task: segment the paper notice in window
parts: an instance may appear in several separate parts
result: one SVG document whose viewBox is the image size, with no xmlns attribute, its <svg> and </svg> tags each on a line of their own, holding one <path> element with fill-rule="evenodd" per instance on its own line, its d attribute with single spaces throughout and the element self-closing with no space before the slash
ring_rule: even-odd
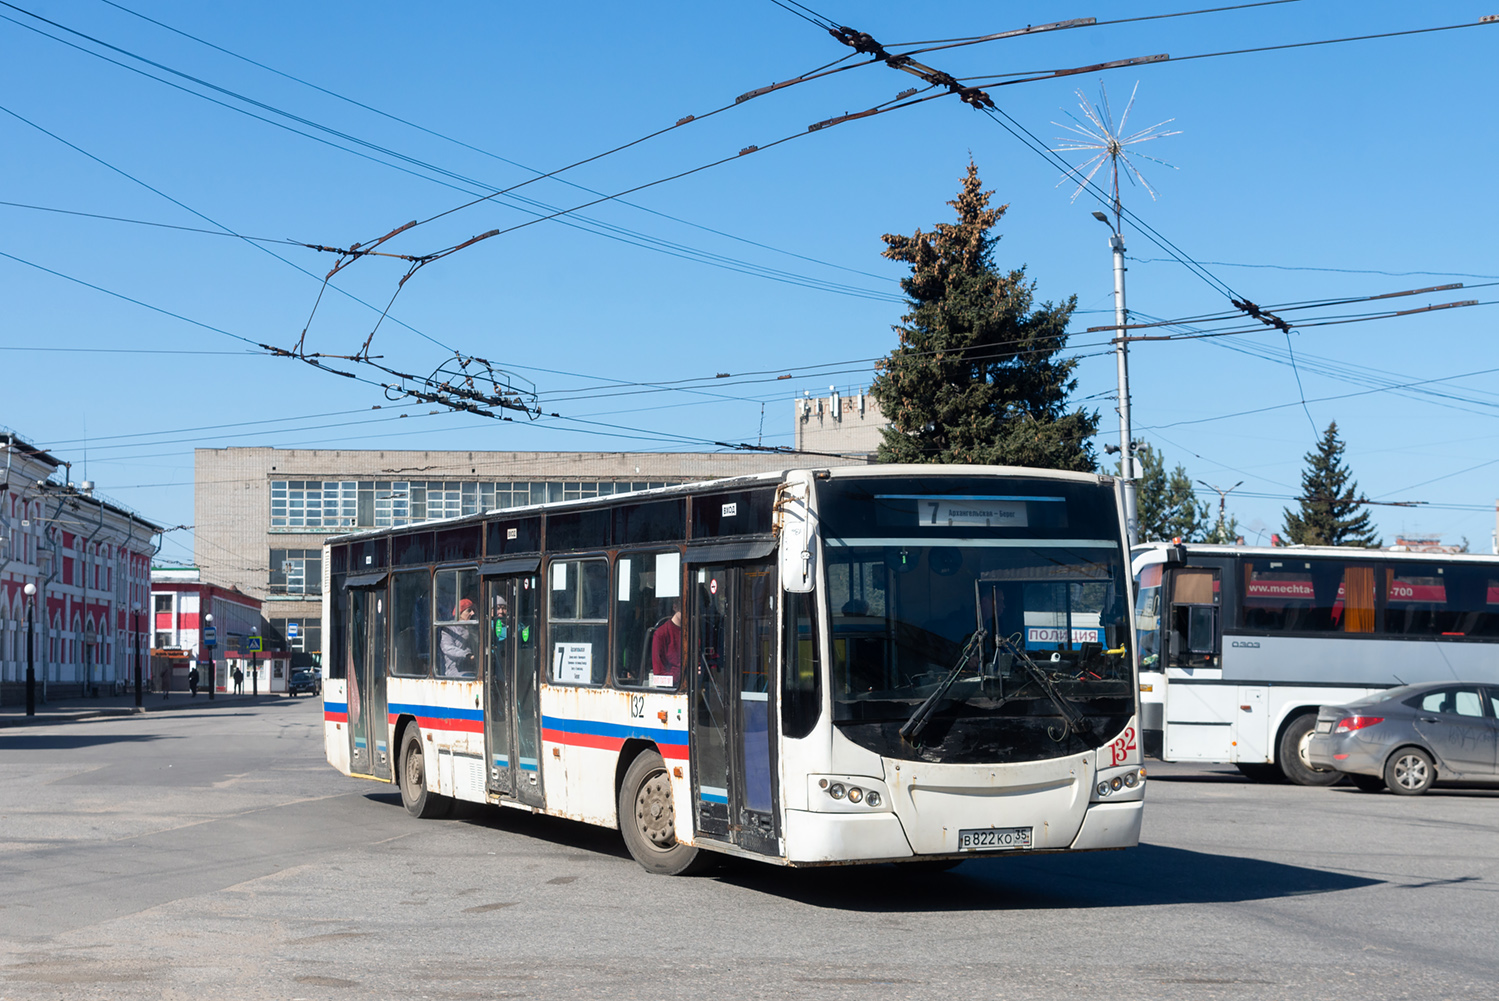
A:
<svg viewBox="0 0 1499 1001">
<path fill-rule="evenodd" d="M 563 591 L 567 590 L 567 570 L 568 564 L 565 562 L 556 562 L 551 565 L 552 579 L 552 591 Z"/>
<path fill-rule="evenodd" d="M 591 661 L 592 643 L 556 643 L 554 649 L 553 678 L 561 683 L 585 684 L 591 683 Z"/>
<path fill-rule="evenodd" d="M 655 595 L 657 599 L 680 598 L 680 552 L 660 553 L 656 557 L 656 590 Z"/>
<path fill-rule="evenodd" d="M 960 500 L 940 498 L 927 498 L 919 501 L 918 508 L 920 523 L 925 526 L 936 527 L 1028 527 L 1027 508 L 1025 501 Z"/>
</svg>

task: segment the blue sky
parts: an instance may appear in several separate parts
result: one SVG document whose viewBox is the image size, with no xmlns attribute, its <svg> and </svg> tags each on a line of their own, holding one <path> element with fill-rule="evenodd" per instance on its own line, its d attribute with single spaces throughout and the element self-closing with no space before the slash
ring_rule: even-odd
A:
<svg viewBox="0 0 1499 1001">
<path fill-rule="evenodd" d="M 1026 267 L 1041 300 L 1077 295 L 1078 401 L 1102 413 L 1100 444 L 1117 440 L 1114 361 L 1089 327 L 1111 322 L 1109 235 L 1057 169 L 985 116 L 949 97 L 808 134 L 808 124 L 889 101 L 917 80 L 871 65 L 760 97 L 516 192 L 551 210 L 492 200 L 423 225 L 384 245 L 397 253 L 425 254 L 490 230 L 726 158 L 731 161 L 580 212 L 577 226 L 547 221 L 498 236 L 424 267 L 402 290 L 370 348 L 391 368 L 426 375 L 458 351 L 485 357 L 534 385 L 544 409 L 568 419 L 503 422 L 387 402 L 381 389 L 255 349 L 264 343 L 332 354 L 356 353 L 386 303 L 406 265 L 366 258 L 337 275 L 309 322 L 331 256 L 303 248 L 0 205 L 0 363 L 5 373 L 0 423 L 81 466 L 106 494 L 167 525 L 191 522 L 192 448 L 238 445 L 673 451 L 703 441 L 790 443 L 792 395 L 867 384 L 873 359 L 893 346 L 901 268 L 880 258 L 880 236 L 944 221 L 970 155 L 1002 204 L 1000 265 Z M 1374 509 L 1382 533 L 1433 532 L 1487 551 L 1494 521 L 1499 360 L 1489 343 L 1499 280 L 1490 164 L 1495 161 L 1494 25 L 1088 73 L 989 89 L 1004 113 L 1052 147 L 1079 98 L 1105 86 L 1117 112 L 1138 82 L 1132 126 L 1169 119 L 1182 134 L 1147 143 L 1142 168 L 1160 198 L 1125 184 L 1125 206 L 1210 273 L 1198 277 L 1126 224 L 1130 305 L 1137 315 L 1176 319 L 1228 310 L 1224 287 L 1261 305 L 1372 295 L 1460 282 L 1468 288 L 1401 298 L 1393 309 L 1477 299 L 1479 307 L 1298 330 L 1288 338 L 1279 332 L 1137 345 L 1130 354 L 1135 430 L 1206 483 L 1241 486 L 1228 503 L 1252 542 L 1278 529 L 1316 431 L 1337 420 L 1355 476 L 1370 498 L 1429 503 Z M 343 247 L 603 151 L 845 56 L 847 48 L 773 2 L 533 5 L 29 0 L 16 6 L 222 89 L 216 91 L 1 7 L 0 162 L 4 202 Z M 1180 56 L 1477 22 L 1487 6 L 1303 0 L 1246 9 L 1056 31 L 931 53 L 924 60 L 958 77 L 1057 69 L 1162 53 Z M 1118 18 L 1119 4 L 809 4 L 887 44 L 968 36 L 1079 17 Z M 167 30 L 176 29 L 410 123 L 406 125 Z M 36 33 L 34 27 L 224 103 L 215 104 Z M 1291 319 L 1369 313 L 1384 302 L 1287 314 Z M 630 392 L 615 384 L 706 379 L 671 391 Z M 1197 8 L 1155 2 L 1128 5 L 1131 18 Z M 191 538 L 177 532 L 162 556 L 187 558 Z M 248 116 L 244 110 L 324 138 L 324 143 Z"/>
</svg>

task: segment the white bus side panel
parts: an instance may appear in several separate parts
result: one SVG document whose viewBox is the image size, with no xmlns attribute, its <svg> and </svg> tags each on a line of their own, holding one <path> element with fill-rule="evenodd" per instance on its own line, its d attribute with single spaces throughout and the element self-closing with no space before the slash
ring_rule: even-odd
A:
<svg viewBox="0 0 1499 1001">
<path fill-rule="evenodd" d="M 325 752 L 328 762 L 344 775 L 349 775 L 351 766 L 349 742 L 347 730 L 347 682 L 343 679 L 329 679 L 324 682 L 323 701 L 323 713 L 325 737 Z"/>
<path fill-rule="evenodd" d="M 542 684 L 540 692 L 542 771 L 547 813 L 607 827 L 618 827 L 615 782 L 621 749 L 628 739 L 652 742 L 660 752 L 672 785 L 674 807 L 678 818 L 694 817 L 687 746 L 686 695 L 666 692 L 628 691 Z M 679 839 L 686 840 L 688 825 L 679 821 Z"/>
<path fill-rule="evenodd" d="M 1272 681 L 1281 684 L 1358 684 L 1374 688 L 1433 681 L 1456 680 L 1493 683 L 1499 682 L 1499 656 L 1493 643 L 1341 636 L 1333 633 L 1325 637 L 1225 636 L 1222 676 L 1244 682 Z"/>
<path fill-rule="evenodd" d="M 1232 750 L 1234 715 L 1237 710 L 1235 687 L 1209 684 L 1196 686 L 1182 679 L 1173 679 L 1169 681 L 1163 744 L 1165 759 L 1171 761 L 1197 761 L 1220 762 L 1231 760 L 1229 756 Z"/>
</svg>

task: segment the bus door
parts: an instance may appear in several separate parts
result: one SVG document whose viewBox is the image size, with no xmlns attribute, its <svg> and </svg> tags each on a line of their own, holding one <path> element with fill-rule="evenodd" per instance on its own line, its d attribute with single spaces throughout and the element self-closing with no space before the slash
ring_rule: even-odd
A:
<svg viewBox="0 0 1499 1001">
<path fill-rule="evenodd" d="M 1166 686 L 1164 714 L 1163 754 L 1166 760 L 1235 760 L 1236 735 L 1250 739 L 1255 725 L 1263 725 L 1263 711 L 1241 723 L 1237 688 L 1216 684 L 1222 675 L 1222 568 L 1197 566 L 1177 567 L 1166 575 L 1166 603 L 1162 616 Z"/>
<path fill-rule="evenodd" d="M 535 573 L 513 573 L 501 576 L 486 576 L 484 587 L 486 654 L 483 671 L 488 789 L 534 806 L 543 806 L 539 761 L 540 735 L 537 616 L 537 587 Z"/>
<path fill-rule="evenodd" d="M 775 805 L 775 770 L 770 689 L 776 643 L 776 576 L 773 562 L 690 566 L 689 698 L 696 835 L 733 844 L 752 852 L 780 854 Z"/>
<path fill-rule="evenodd" d="M 350 606 L 348 647 L 350 658 L 347 674 L 348 703 L 347 710 L 351 773 L 390 780 L 391 775 L 386 688 L 386 649 L 387 619 L 385 574 L 374 574 L 368 584 L 377 586 L 357 586 L 364 581 L 351 579 L 349 585 Z"/>
</svg>

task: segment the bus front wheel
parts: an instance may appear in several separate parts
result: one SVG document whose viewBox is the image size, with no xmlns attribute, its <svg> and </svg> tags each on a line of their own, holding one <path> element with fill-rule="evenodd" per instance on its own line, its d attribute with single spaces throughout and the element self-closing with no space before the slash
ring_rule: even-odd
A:
<svg viewBox="0 0 1499 1001">
<path fill-rule="evenodd" d="M 621 784 L 618 799 L 618 819 L 622 837 L 632 857 L 650 873 L 664 875 L 692 875 L 706 870 L 712 864 L 711 856 L 695 847 L 679 843 L 675 833 L 674 802 L 670 778 L 661 756 L 653 750 L 642 752 L 632 761 Z"/>
<path fill-rule="evenodd" d="M 408 812 L 420 819 L 428 819 L 444 815 L 452 807 L 449 798 L 432 792 L 426 783 L 425 766 L 425 756 L 419 727 L 413 724 L 407 726 L 403 732 L 399 762 L 399 785 L 403 803 Z"/>
<path fill-rule="evenodd" d="M 1316 723 L 1316 713 L 1303 713 L 1292 720 L 1285 728 L 1279 744 L 1279 765 L 1286 778 L 1293 783 L 1305 786 L 1329 786 L 1335 784 L 1343 778 L 1342 773 L 1332 770 L 1318 769 L 1311 764 L 1307 755 L 1308 745 Z"/>
</svg>

